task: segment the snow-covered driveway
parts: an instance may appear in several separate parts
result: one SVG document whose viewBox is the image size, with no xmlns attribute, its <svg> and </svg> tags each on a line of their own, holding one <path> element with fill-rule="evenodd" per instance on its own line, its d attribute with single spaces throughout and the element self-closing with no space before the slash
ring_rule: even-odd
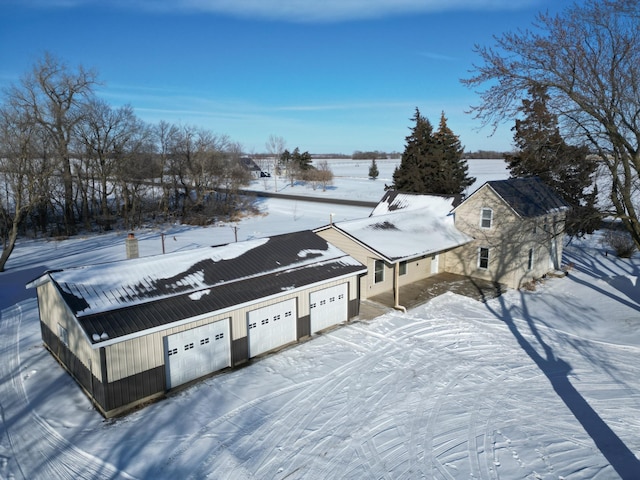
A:
<svg viewBox="0 0 640 480">
<path fill-rule="evenodd" d="M 592 251 L 570 248 L 568 254 L 577 265 L 568 278 L 549 280 L 535 292 L 511 292 L 486 304 L 448 293 L 406 314 L 392 312 L 369 322 L 355 322 L 241 368 L 218 375 L 119 420 L 103 421 L 76 385 L 41 346 L 35 299 L 29 298 L 3 310 L 0 322 L 0 403 L 3 419 L 0 442 L 0 478 L 48 479 L 53 478 L 204 478 L 227 479 L 256 478 L 291 479 L 314 478 L 552 479 L 633 478 L 640 469 L 640 318 L 636 283 L 638 264 L 600 256 Z"/>
</svg>

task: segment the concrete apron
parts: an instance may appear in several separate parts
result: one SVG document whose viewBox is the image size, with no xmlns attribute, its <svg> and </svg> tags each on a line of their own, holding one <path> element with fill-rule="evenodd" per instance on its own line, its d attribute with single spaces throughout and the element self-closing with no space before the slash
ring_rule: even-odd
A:
<svg viewBox="0 0 640 480">
<path fill-rule="evenodd" d="M 399 296 L 399 304 L 409 309 L 413 308 L 449 291 L 457 294 L 466 296 L 482 302 L 500 295 L 505 287 L 491 282 L 449 273 L 441 273 L 416 282 L 401 286 Z M 389 291 L 361 301 L 359 319 L 364 320 L 370 320 L 392 310 L 394 305 L 393 292 Z"/>
</svg>

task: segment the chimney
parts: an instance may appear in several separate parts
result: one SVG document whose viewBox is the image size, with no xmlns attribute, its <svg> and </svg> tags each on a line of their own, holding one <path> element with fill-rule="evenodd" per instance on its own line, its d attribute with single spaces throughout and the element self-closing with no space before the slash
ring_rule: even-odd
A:
<svg viewBox="0 0 640 480">
<path fill-rule="evenodd" d="M 133 233 L 129 233 L 125 241 L 126 249 L 126 253 L 127 259 L 138 258 L 139 256 L 138 240 Z"/>
</svg>

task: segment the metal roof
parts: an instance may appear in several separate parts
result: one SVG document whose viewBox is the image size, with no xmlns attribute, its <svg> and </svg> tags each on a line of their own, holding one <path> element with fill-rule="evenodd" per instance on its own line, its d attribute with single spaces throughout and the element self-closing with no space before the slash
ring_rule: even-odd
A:
<svg viewBox="0 0 640 480">
<path fill-rule="evenodd" d="M 46 273 L 60 292 L 65 302 L 74 313 L 89 339 L 95 344 L 137 334 L 195 317 L 210 314 L 242 304 L 256 303 L 262 299 L 338 278 L 367 272 L 364 266 L 314 233 L 307 230 L 256 240 L 166 255 L 114 262 Z"/>
</svg>

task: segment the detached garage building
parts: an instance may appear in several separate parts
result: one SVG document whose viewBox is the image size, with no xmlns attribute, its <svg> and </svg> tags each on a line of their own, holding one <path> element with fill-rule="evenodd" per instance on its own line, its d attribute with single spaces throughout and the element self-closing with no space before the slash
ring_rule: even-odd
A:
<svg viewBox="0 0 640 480">
<path fill-rule="evenodd" d="M 37 288 L 42 337 L 46 346 L 73 376 L 106 417 L 115 416 L 140 403 L 163 395 L 168 390 L 224 368 L 236 366 L 252 358 L 354 317 L 359 313 L 359 277 L 367 273 L 364 266 L 310 230 L 277 236 L 171 254 L 47 272 L 26 286 Z"/>
</svg>

